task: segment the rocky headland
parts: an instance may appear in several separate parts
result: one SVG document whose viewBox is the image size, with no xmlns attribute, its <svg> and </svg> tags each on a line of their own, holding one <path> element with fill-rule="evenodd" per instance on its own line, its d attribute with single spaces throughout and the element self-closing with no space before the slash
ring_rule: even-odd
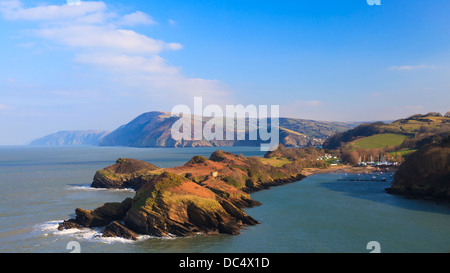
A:
<svg viewBox="0 0 450 273">
<path fill-rule="evenodd" d="M 315 159 L 322 154 L 322 150 L 310 147 L 306 148 L 287 148 L 280 146 L 276 151 L 267 153 L 264 158 L 254 157 L 246 157 L 218 150 L 209 157 L 195 156 L 182 166 L 171 168 L 159 168 L 149 163 L 133 159 L 119 158 L 116 163 L 97 172 L 91 186 L 98 188 L 132 188 L 136 190 L 135 196 L 116 203 L 107 203 L 93 210 L 85 210 L 79 207 L 75 211 L 76 217 L 60 223 L 59 229 L 103 227 L 102 235 L 107 237 L 116 236 L 136 240 L 139 234 L 162 237 L 167 236 L 190 236 L 200 234 L 238 234 L 245 225 L 255 225 L 260 223 L 245 213 L 242 209 L 262 204 L 250 198 L 250 193 L 271 187 L 301 180 L 306 176 L 302 171 L 306 168 L 322 169 L 327 167 L 326 163 Z"/>
</svg>

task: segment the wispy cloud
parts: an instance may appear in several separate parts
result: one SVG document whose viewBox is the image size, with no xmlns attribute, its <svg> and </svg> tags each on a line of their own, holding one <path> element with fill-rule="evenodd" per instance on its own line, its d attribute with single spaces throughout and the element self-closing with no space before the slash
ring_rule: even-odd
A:
<svg viewBox="0 0 450 273">
<path fill-rule="evenodd" d="M 165 92 L 170 92 L 174 98 L 198 95 L 206 96 L 213 100 L 220 100 L 225 98 L 225 94 L 230 94 L 225 85 L 219 81 L 184 76 L 180 67 L 170 65 L 160 54 L 166 51 L 177 51 L 183 48 L 182 44 L 174 42 L 168 42 L 153 38 L 135 31 L 131 27 L 137 25 L 157 25 L 156 21 L 149 15 L 141 11 L 137 11 L 130 14 L 121 15 L 104 3 L 100 1 L 81 2 L 81 5 L 42 5 L 34 7 L 25 7 L 20 0 L 0 0 L 0 13 L 5 20 L 30 21 L 38 23 L 36 28 L 27 32 L 33 38 L 52 42 L 57 45 L 73 52 L 73 60 L 78 63 L 91 66 L 97 69 L 109 71 L 116 82 L 120 78 L 124 84 L 132 84 L 136 86 L 142 86 L 149 95 Z M 169 19 L 170 24 L 176 23 Z"/>
<path fill-rule="evenodd" d="M 86 16 L 93 15 L 97 15 L 104 13 L 107 9 L 105 2 L 88 2 L 83 1 L 81 5 L 45 5 L 28 8 L 24 8 L 23 4 L 18 0 L 4 0 L 0 2 L 0 11 L 5 19 L 12 20 L 23 20 L 56 21 L 66 21 L 74 19 L 86 18 Z"/>
<path fill-rule="evenodd" d="M 438 66 L 434 65 L 428 65 L 422 64 L 420 65 L 409 65 L 397 66 L 393 66 L 389 67 L 389 70 L 398 71 L 408 71 L 419 70 L 435 68 Z"/>
<path fill-rule="evenodd" d="M 1 104 L 0 105 L 0 110 L 7 110 L 11 109 L 11 107 Z"/>
<path fill-rule="evenodd" d="M 295 100 L 284 105 L 280 105 L 280 111 L 282 116 L 290 117 L 307 118 L 313 118 L 313 116 L 318 117 L 317 113 L 322 113 L 326 110 L 325 103 L 319 100 Z"/>
<path fill-rule="evenodd" d="M 402 107 L 406 110 L 420 110 L 424 109 L 424 106 L 420 105 L 411 105 L 407 106 Z"/>
<path fill-rule="evenodd" d="M 39 29 L 34 32 L 36 36 L 54 41 L 62 45 L 69 46 L 76 49 L 85 49 L 95 51 L 103 52 L 107 51 L 119 53 L 138 54 L 156 54 L 166 50 L 177 50 L 182 48 L 181 44 L 174 43 L 167 43 L 163 41 L 154 39 L 138 33 L 132 30 L 123 29 L 119 29 L 114 26 L 110 26 L 104 25 L 100 26 L 94 25 L 69 25 L 67 26 L 59 26 Z"/>
<path fill-rule="evenodd" d="M 157 22 L 153 20 L 154 19 L 150 16 L 140 11 L 139 11 L 123 16 L 121 20 L 117 23 L 125 26 L 144 25 L 150 25 L 157 24 Z"/>
<path fill-rule="evenodd" d="M 172 19 L 168 19 L 169 24 L 173 26 L 177 25 L 176 24 L 176 22 Z"/>
<path fill-rule="evenodd" d="M 75 60 L 79 63 L 89 64 L 98 66 L 102 66 L 113 71 L 120 72 L 129 72 L 149 74 L 178 74 L 180 70 L 175 67 L 167 65 L 165 61 L 162 57 L 155 55 L 150 57 L 138 56 L 123 55 L 113 54 L 106 54 L 97 53 L 93 54 L 81 54 L 77 55 Z"/>
</svg>

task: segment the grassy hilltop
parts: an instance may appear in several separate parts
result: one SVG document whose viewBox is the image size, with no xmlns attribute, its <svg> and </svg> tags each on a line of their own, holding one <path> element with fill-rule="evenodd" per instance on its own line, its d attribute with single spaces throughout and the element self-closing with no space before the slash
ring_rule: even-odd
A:
<svg viewBox="0 0 450 273">
<path fill-rule="evenodd" d="M 362 124 L 353 129 L 344 132 L 340 132 L 330 137 L 324 142 L 323 147 L 330 150 L 339 150 L 345 159 L 354 165 L 361 158 L 383 158 L 401 162 L 404 157 L 414 152 L 421 147 L 427 144 L 441 140 L 450 134 L 450 117 L 447 115 L 443 116 L 438 113 L 429 113 L 424 115 L 414 115 L 404 119 L 400 119 L 390 123 L 377 122 Z"/>
</svg>

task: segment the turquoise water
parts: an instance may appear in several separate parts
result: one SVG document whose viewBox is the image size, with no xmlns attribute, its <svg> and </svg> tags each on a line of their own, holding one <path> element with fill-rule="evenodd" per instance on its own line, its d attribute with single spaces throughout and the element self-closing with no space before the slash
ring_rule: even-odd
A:
<svg viewBox="0 0 450 273">
<path fill-rule="evenodd" d="M 97 238 L 98 230 L 79 230 L 57 231 L 57 225 L 59 221 L 73 217 L 75 208 L 93 209 L 106 202 L 116 202 L 135 195 L 133 190 L 107 190 L 91 189 L 89 186 L 96 171 L 114 163 L 118 157 L 134 158 L 150 162 L 160 167 L 171 167 L 183 164 L 195 155 L 209 156 L 216 148 L 158 149 L 144 149 L 120 147 L 38 147 L 16 146 L 12 147 L 0 147 L 0 252 L 52 252 L 69 252 L 66 245 L 73 240 L 79 242 L 82 252 L 218 252 L 241 253 L 251 252 L 262 253 L 274 252 L 293 253 L 318 252 L 332 253 L 341 252 L 370 252 L 366 247 L 369 241 L 378 241 L 382 252 L 450 252 L 450 206 L 426 201 L 406 199 L 402 197 L 386 194 L 383 190 L 390 185 L 390 176 L 386 182 L 350 181 L 338 181 L 342 174 L 323 174 L 311 176 L 301 181 L 251 194 L 252 198 L 261 202 L 262 206 L 246 209 L 247 213 L 262 223 L 258 225 L 247 227 L 237 236 L 222 235 L 218 236 L 168 239 L 143 236 L 136 242 L 120 239 Z M 230 147 L 222 149 L 250 156 L 263 156 L 257 148 L 241 147 Z"/>
</svg>

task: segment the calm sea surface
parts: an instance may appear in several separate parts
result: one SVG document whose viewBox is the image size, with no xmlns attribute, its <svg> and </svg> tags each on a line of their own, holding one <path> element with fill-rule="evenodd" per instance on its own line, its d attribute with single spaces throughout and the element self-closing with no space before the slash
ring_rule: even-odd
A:
<svg viewBox="0 0 450 273">
<path fill-rule="evenodd" d="M 69 252 L 66 245 L 73 240 L 79 242 L 82 252 L 220 252 L 239 253 L 254 252 L 259 253 L 276 252 L 293 253 L 316 252 L 371 252 L 366 247 L 370 241 L 378 242 L 382 252 L 450 252 L 450 206 L 446 204 L 439 205 L 431 202 L 416 200 L 385 194 L 384 189 L 390 186 L 390 177 L 386 174 L 387 182 L 357 181 L 341 181 L 340 178 L 351 177 L 340 174 L 324 174 L 311 176 L 301 181 L 252 194 L 252 198 L 263 203 L 262 206 L 246 209 L 248 214 L 262 223 L 258 225 L 249 227 L 236 236 L 222 235 L 218 236 L 165 239 L 142 236 L 138 242 L 121 239 L 107 239 L 95 237 L 100 231 L 92 229 L 57 231 L 57 223 L 74 216 L 75 208 L 93 209 L 107 202 L 119 202 L 126 198 L 135 196 L 132 190 L 107 190 L 91 189 L 89 186 L 96 171 L 112 164 L 120 157 L 134 158 L 150 162 L 160 167 L 174 167 L 185 163 L 194 155 L 208 156 L 217 148 L 155 149 L 145 149 L 118 147 L 51 147 L 5 146 L 0 148 L 0 252 L 20 253 L 25 252 Z M 242 153 L 247 156 L 263 156 L 257 148 L 239 147 L 221 148 L 234 153 Z"/>
</svg>

